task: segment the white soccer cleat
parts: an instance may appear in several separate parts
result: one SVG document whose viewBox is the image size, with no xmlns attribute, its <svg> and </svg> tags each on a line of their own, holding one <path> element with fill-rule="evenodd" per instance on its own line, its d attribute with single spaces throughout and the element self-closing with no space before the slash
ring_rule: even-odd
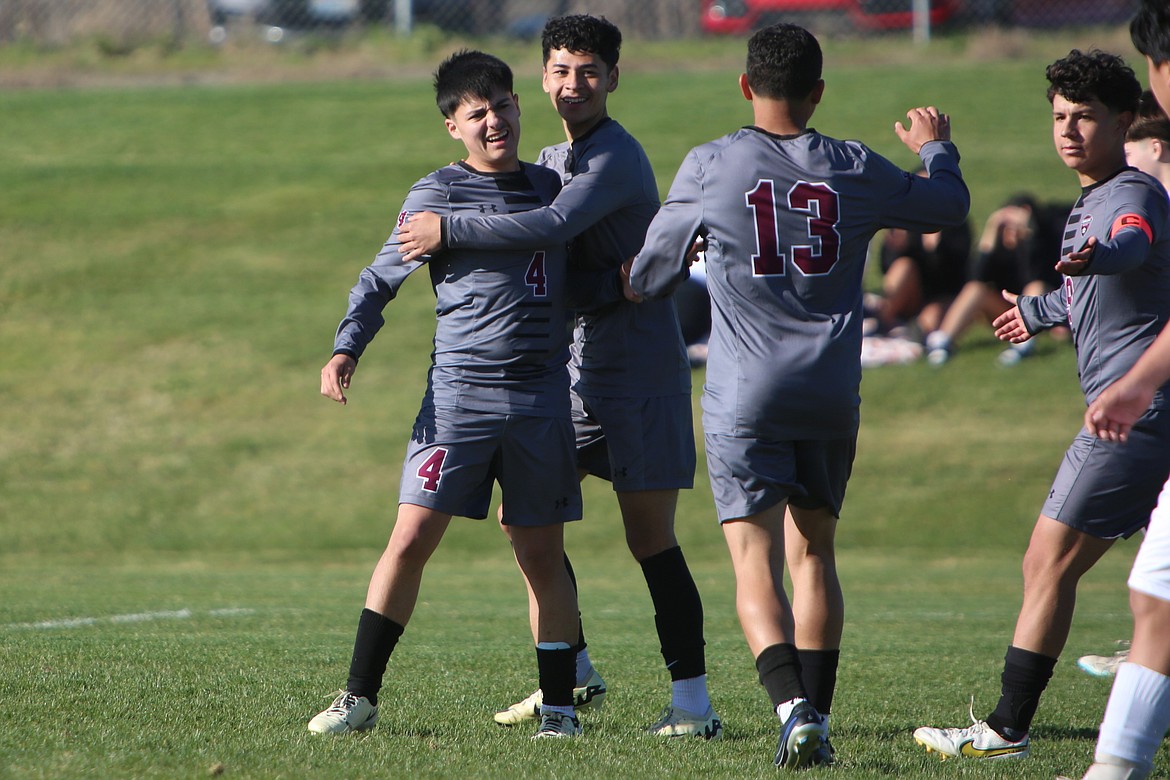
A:
<svg viewBox="0 0 1170 780">
<path fill-rule="evenodd" d="M 1118 757 L 1108 756 L 1108 762 L 1098 761 L 1091 765 L 1081 780 L 1146 780 L 1149 776 L 1150 770 Z M 1056 780 L 1074 780 L 1076 779 L 1059 776 Z"/>
<path fill-rule="evenodd" d="M 1128 660 L 1129 652 L 1129 642 L 1123 641 L 1119 643 L 1127 647 L 1109 656 L 1095 655 L 1086 655 L 1078 659 L 1077 666 L 1090 675 L 1102 678 L 1112 677 L 1116 675 L 1119 666 Z"/>
<path fill-rule="evenodd" d="M 913 735 L 916 742 L 926 748 L 927 752 L 937 752 L 943 760 L 949 757 L 967 757 L 993 760 L 997 759 L 1024 758 L 1030 754 L 1030 742 L 1026 735 L 1019 741 L 1013 742 L 1005 739 L 998 734 L 984 721 L 973 719 L 972 725 L 964 728 L 945 728 L 919 727 Z"/>
<path fill-rule="evenodd" d="M 505 709 L 497 712 L 492 716 L 496 723 L 507 726 L 516 725 L 526 721 L 540 719 L 543 700 L 542 693 L 539 689 L 522 700 Z M 603 706 L 606 693 L 606 684 L 594 668 L 585 684 L 573 689 L 574 706 L 578 711 L 584 709 L 599 709 Z"/>
<path fill-rule="evenodd" d="M 550 712 L 542 715 L 540 727 L 532 739 L 557 738 L 582 736 L 583 730 L 577 717 L 560 713 Z"/>
<path fill-rule="evenodd" d="M 647 733 L 654 736 L 666 738 L 689 737 L 697 737 L 708 740 L 720 740 L 723 734 L 723 726 L 720 718 L 710 706 L 704 714 L 700 715 L 669 705 L 663 712 L 660 720 L 646 729 Z"/>
<path fill-rule="evenodd" d="M 360 697 L 348 691 L 342 691 L 329 707 L 311 719 L 308 725 L 309 731 L 319 734 L 342 734 L 372 729 L 376 724 L 379 710 L 365 697 Z"/>
</svg>

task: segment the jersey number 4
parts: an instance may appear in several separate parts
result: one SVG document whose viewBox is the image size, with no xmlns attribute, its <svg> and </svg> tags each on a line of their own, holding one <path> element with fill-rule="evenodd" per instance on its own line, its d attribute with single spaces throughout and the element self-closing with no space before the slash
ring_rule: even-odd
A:
<svg viewBox="0 0 1170 780">
<path fill-rule="evenodd" d="M 785 276 L 789 254 L 797 268 L 806 275 L 821 275 L 829 272 L 839 259 L 840 237 L 837 228 L 839 217 L 839 194 L 825 184 L 797 181 L 788 192 L 786 204 L 777 204 L 774 181 L 760 178 L 755 188 L 745 194 L 746 205 L 753 213 L 757 242 L 757 253 L 752 255 L 753 276 Z M 806 234 L 783 238 L 779 232 L 779 208 L 806 215 Z"/>
<path fill-rule="evenodd" d="M 548 295 L 548 279 L 545 264 L 545 252 L 539 251 L 534 254 L 525 274 L 525 284 L 531 288 L 534 297 L 542 298 Z"/>
<path fill-rule="evenodd" d="M 443 448 L 437 448 L 417 470 L 416 475 L 423 481 L 422 488 L 428 492 L 437 492 L 442 475 L 443 466 L 449 450 Z"/>
</svg>

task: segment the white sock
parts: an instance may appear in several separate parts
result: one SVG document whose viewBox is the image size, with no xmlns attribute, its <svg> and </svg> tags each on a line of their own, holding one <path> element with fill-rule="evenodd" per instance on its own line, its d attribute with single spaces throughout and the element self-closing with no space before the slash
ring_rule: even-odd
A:
<svg viewBox="0 0 1170 780">
<path fill-rule="evenodd" d="M 594 668 L 589 657 L 587 649 L 583 649 L 576 654 L 576 685 L 580 687 L 586 684 L 594 672 Z"/>
<path fill-rule="evenodd" d="M 782 723 L 786 722 L 797 705 L 807 700 L 804 698 L 794 698 L 792 700 L 782 703 L 776 707 L 776 712 Z"/>
<path fill-rule="evenodd" d="M 951 347 L 951 339 L 949 335 L 941 331 L 936 330 L 927 335 L 925 343 L 927 350 L 933 350 L 938 349 L 949 350 Z"/>
<path fill-rule="evenodd" d="M 672 706 L 700 716 L 704 715 L 711 706 L 706 683 L 706 674 L 696 677 L 672 682 Z"/>
<path fill-rule="evenodd" d="M 564 715 L 575 716 L 575 710 L 573 706 L 555 706 L 544 704 L 541 705 L 541 715 L 557 713 Z"/>
<path fill-rule="evenodd" d="M 1170 725 L 1170 677 L 1133 663 L 1120 664 L 1100 729 L 1095 760 L 1107 763 L 1107 756 L 1119 757 L 1146 768 L 1152 768 L 1154 756 Z"/>
</svg>

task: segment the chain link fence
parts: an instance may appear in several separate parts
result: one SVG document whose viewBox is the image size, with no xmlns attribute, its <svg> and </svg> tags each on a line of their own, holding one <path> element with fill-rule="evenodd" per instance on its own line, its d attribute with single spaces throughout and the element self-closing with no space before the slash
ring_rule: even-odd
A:
<svg viewBox="0 0 1170 780">
<path fill-rule="evenodd" d="M 629 38 L 670 39 L 709 35 L 743 35 L 778 20 L 796 21 L 813 29 L 864 34 L 914 30 L 917 36 L 990 26 L 1050 29 L 1058 27 L 1124 23 L 1135 11 L 1139 0 L 263 0 L 0 0 L 0 46 L 19 41 L 58 47 L 96 36 L 125 43 L 166 38 L 182 43 L 198 41 L 219 44 L 234 38 L 250 38 L 276 43 L 297 35 L 351 34 L 381 28 L 409 36 L 425 25 L 453 35 L 536 37 L 547 17 L 569 13 L 593 13 L 614 20 Z"/>
</svg>

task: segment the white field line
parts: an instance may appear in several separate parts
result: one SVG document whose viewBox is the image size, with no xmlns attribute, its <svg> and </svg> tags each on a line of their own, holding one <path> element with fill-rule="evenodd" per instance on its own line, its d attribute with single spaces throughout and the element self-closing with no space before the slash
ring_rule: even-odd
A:
<svg viewBox="0 0 1170 780">
<path fill-rule="evenodd" d="M 163 620 L 186 620 L 195 616 L 195 612 L 189 608 L 178 610 L 144 612 L 98 617 L 87 616 L 25 623 L 6 624 L 3 628 L 25 630 L 51 630 L 75 628 L 101 624 L 115 624 L 149 622 Z M 254 614 L 256 610 L 248 608 L 223 608 L 206 611 L 208 616 L 217 617 L 236 617 Z"/>
</svg>

